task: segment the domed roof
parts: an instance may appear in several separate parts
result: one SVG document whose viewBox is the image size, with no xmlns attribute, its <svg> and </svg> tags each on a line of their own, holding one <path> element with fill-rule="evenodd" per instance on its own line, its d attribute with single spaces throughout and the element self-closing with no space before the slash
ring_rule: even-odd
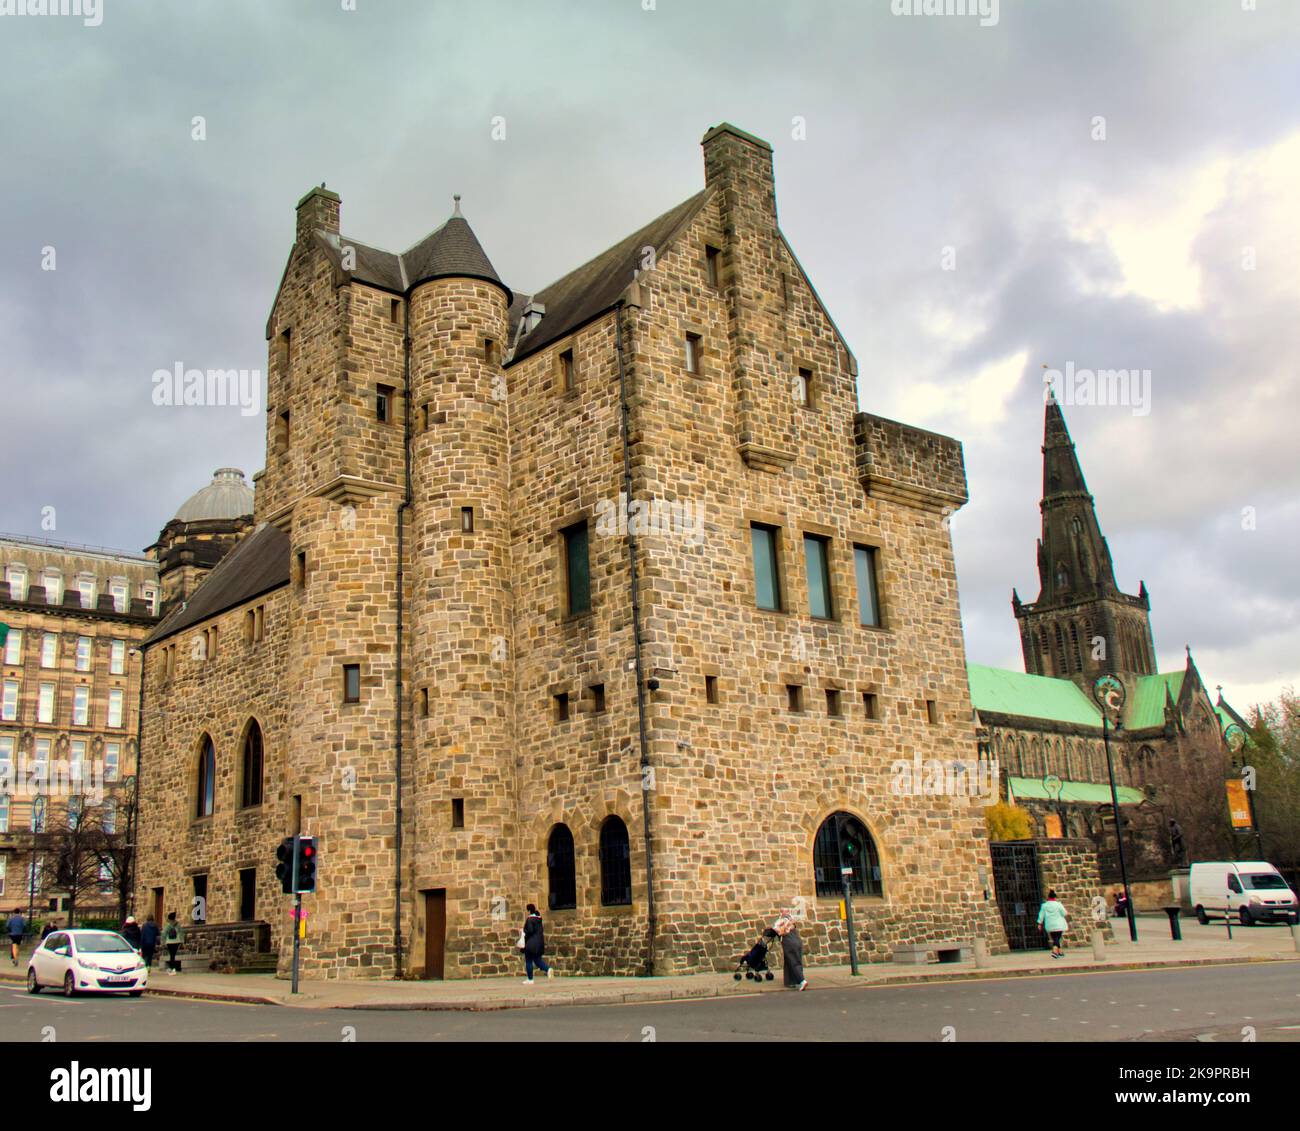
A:
<svg viewBox="0 0 1300 1131">
<path fill-rule="evenodd" d="M 245 481 L 243 470 L 233 468 L 221 468 L 216 470 L 212 481 L 188 499 L 178 510 L 174 517 L 176 521 L 188 522 L 234 519 L 254 513 L 254 490 Z"/>
</svg>

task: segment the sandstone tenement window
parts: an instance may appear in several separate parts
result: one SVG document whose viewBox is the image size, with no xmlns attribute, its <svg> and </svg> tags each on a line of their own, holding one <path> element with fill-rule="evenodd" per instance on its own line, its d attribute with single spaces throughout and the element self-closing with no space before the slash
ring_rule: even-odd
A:
<svg viewBox="0 0 1300 1131">
<path fill-rule="evenodd" d="M 465 827 L 465 811 L 463 798 L 453 798 L 451 802 L 451 827 L 454 829 L 460 829 Z"/>
<path fill-rule="evenodd" d="M 15 766 L 14 758 L 16 746 L 16 738 L 12 735 L 0 735 L 0 778 L 12 781 L 14 776 Z"/>
<path fill-rule="evenodd" d="M 79 672 L 87 672 L 91 671 L 92 647 L 91 637 L 79 636 L 76 643 L 75 662 L 75 670 Z"/>
<path fill-rule="evenodd" d="M 927 722 L 932 725 L 937 725 L 939 719 L 937 701 L 933 699 L 925 699 L 924 702 Z"/>
<path fill-rule="evenodd" d="M 565 722 L 570 718 L 569 701 L 569 696 L 567 692 L 561 692 L 553 694 L 554 718 L 554 722 Z"/>
<path fill-rule="evenodd" d="M 873 547 L 856 545 L 854 551 L 859 610 L 859 623 L 865 626 L 881 626 L 881 621 L 878 595 L 877 572 L 877 550 Z"/>
<path fill-rule="evenodd" d="M 123 726 L 124 704 L 124 692 L 121 688 L 109 689 L 108 698 L 107 727 L 119 728 Z"/>
<path fill-rule="evenodd" d="M 0 719 L 7 721 L 16 721 L 18 700 L 19 682 L 15 680 L 5 680 L 3 684 L 3 692 L 0 701 Z"/>
<path fill-rule="evenodd" d="M 601 879 L 601 906 L 630 905 L 632 901 L 630 851 L 628 831 L 623 821 L 618 816 L 609 816 L 602 824 L 599 837 L 599 856 Z"/>
<path fill-rule="evenodd" d="M 121 744 L 117 742 L 109 742 L 104 745 L 103 773 L 105 782 L 116 782 L 119 778 L 121 755 Z"/>
<path fill-rule="evenodd" d="M 72 723 L 79 726 L 88 726 L 90 722 L 89 717 L 89 689 L 87 685 L 82 684 L 74 687 Z"/>
<path fill-rule="evenodd" d="M 77 580 L 77 586 L 80 597 L 81 608 L 94 608 L 96 596 L 96 579 L 93 575 L 81 574 Z"/>
<path fill-rule="evenodd" d="M 712 704 L 719 704 L 718 679 L 717 675 L 705 675 L 705 690 L 706 702 Z"/>
<path fill-rule="evenodd" d="M 360 664 L 344 664 L 343 669 L 343 703 L 360 703 Z"/>
<path fill-rule="evenodd" d="M 241 755 L 241 776 L 240 805 L 242 809 L 261 805 L 263 801 L 264 757 L 264 746 L 262 732 L 257 720 L 250 720 L 244 738 Z"/>
<path fill-rule="evenodd" d="M 701 335 L 689 332 L 685 335 L 684 348 L 684 366 L 687 372 L 693 374 L 700 374 L 701 350 Z"/>
<path fill-rule="evenodd" d="M 841 707 L 840 690 L 829 688 L 825 690 L 827 713 L 828 717 L 836 718 L 841 717 Z"/>
<path fill-rule="evenodd" d="M 376 387 L 375 408 L 377 422 L 386 423 L 390 421 L 394 403 L 395 387 L 381 384 Z"/>
<path fill-rule="evenodd" d="M 706 280 L 708 285 L 715 288 L 719 286 L 719 269 L 720 253 L 719 249 L 710 245 L 705 245 L 705 260 Z"/>
<path fill-rule="evenodd" d="M 10 796 L 7 794 L 0 794 L 0 833 L 9 833 L 10 808 Z"/>
<path fill-rule="evenodd" d="M 40 660 L 40 667 L 45 668 L 57 668 L 58 635 L 54 633 L 44 633 L 42 640 L 42 646 Z"/>
<path fill-rule="evenodd" d="M 597 714 L 605 712 L 606 708 L 605 689 L 604 684 L 593 684 L 588 688 L 591 698 L 591 708 L 592 712 Z"/>
<path fill-rule="evenodd" d="M 559 391 L 563 393 L 571 391 L 575 388 L 575 374 L 573 349 L 569 349 L 561 352 L 558 356 L 557 371 L 557 379 Z"/>
<path fill-rule="evenodd" d="M 813 861 L 816 895 L 834 897 L 843 895 L 843 867 L 853 868 L 849 883 L 851 893 L 862 895 L 880 895 L 882 891 L 880 867 L 876 848 L 870 835 L 857 819 L 846 813 L 835 813 L 826 818 L 818 830 L 814 844 Z M 856 841 L 853 845 L 841 844 L 841 822 L 851 822 Z"/>
<path fill-rule="evenodd" d="M 561 531 L 564 545 L 564 559 L 567 615 L 574 615 L 589 612 L 591 607 L 588 530 L 588 523 L 584 520 Z"/>
<path fill-rule="evenodd" d="M 44 570 L 43 581 L 45 589 L 45 597 L 47 604 L 58 604 L 62 602 L 63 592 L 63 581 L 61 571 L 52 568 Z"/>
<path fill-rule="evenodd" d="M 829 539 L 821 536 L 804 534 L 804 546 L 810 616 L 827 620 L 833 617 L 833 608 L 829 562 Z"/>
<path fill-rule="evenodd" d="M 6 577 L 9 587 L 9 595 L 11 600 L 20 601 L 25 601 L 27 586 L 27 568 L 22 565 L 11 565 L 6 568 Z"/>
<path fill-rule="evenodd" d="M 204 733 L 201 740 L 197 767 L 195 816 L 198 818 L 209 817 L 213 814 L 215 793 L 215 750 L 211 737 Z"/>
<path fill-rule="evenodd" d="M 571 832 L 566 824 L 556 824 L 548 837 L 547 853 L 548 907 L 552 910 L 567 910 L 576 908 L 576 860 L 574 840 Z"/>
<path fill-rule="evenodd" d="M 460 527 L 462 533 L 472 533 L 474 530 L 474 507 L 462 507 L 460 510 Z"/>
<path fill-rule="evenodd" d="M 11 666 L 16 666 L 22 664 L 22 645 L 24 634 L 22 629 L 11 628 L 5 642 L 4 663 Z"/>
<path fill-rule="evenodd" d="M 803 711 L 803 688 L 799 685 L 786 685 L 787 709 L 791 712 L 797 713 Z"/>
<path fill-rule="evenodd" d="M 47 724 L 52 723 L 54 719 L 55 697 L 55 683 L 40 683 L 38 690 L 38 699 L 37 722 Z"/>
<path fill-rule="evenodd" d="M 109 585 L 113 603 L 113 607 L 116 612 L 123 613 L 128 612 L 129 602 L 129 586 L 127 582 L 121 581 L 114 581 Z"/>
<path fill-rule="evenodd" d="M 771 611 L 782 611 L 779 559 L 779 533 L 776 527 L 755 523 L 751 527 L 752 556 L 755 581 L 755 601 L 758 608 Z"/>
<path fill-rule="evenodd" d="M 872 692 L 863 692 L 862 696 L 865 719 L 874 720 L 878 719 L 878 702 L 876 693 Z"/>
<path fill-rule="evenodd" d="M 126 652 L 125 641 L 120 639 L 113 639 L 110 643 L 110 674 L 117 675 L 125 674 L 125 658 Z"/>
</svg>

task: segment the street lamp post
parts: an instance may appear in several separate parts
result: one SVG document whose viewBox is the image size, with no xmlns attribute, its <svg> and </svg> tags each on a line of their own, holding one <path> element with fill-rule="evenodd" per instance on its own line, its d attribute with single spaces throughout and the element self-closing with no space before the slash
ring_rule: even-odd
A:
<svg viewBox="0 0 1300 1131">
<path fill-rule="evenodd" d="M 1248 736 L 1242 727 L 1235 723 L 1231 723 L 1224 729 L 1223 737 L 1231 752 L 1234 768 L 1241 769 L 1245 767 L 1244 749 Z M 1262 835 L 1256 809 L 1255 795 L 1257 782 L 1248 780 L 1245 791 L 1251 824 L 1256 839 L 1258 860 L 1265 860 L 1262 842 Z"/>
<path fill-rule="evenodd" d="M 1094 683 L 1093 694 L 1101 710 L 1103 721 L 1103 740 L 1108 772 L 1116 834 L 1118 856 L 1125 899 L 1126 913 L 1131 941 L 1137 942 L 1137 930 L 1129 884 L 1124 850 L 1122 828 L 1113 763 L 1109 742 L 1110 722 L 1110 711 L 1114 712 L 1118 721 L 1122 712 L 1126 696 L 1124 685 L 1117 677 L 1108 674 L 1100 677 Z"/>
<path fill-rule="evenodd" d="M 27 917 L 29 924 L 33 919 L 36 885 L 36 865 L 38 845 L 38 837 L 44 830 L 46 803 L 45 797 L 38 794 L 34 799 L 32 805 L 31 823 L 32 839 L 32 850 L 29 868 L 29 905 Z"/>
</svg>

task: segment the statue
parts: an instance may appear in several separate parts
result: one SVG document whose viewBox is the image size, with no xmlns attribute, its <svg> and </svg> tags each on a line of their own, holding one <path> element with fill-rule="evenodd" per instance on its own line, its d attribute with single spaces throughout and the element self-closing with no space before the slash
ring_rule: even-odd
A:
<svg viewBox="0 0 1300 1131">
<path fill-rule="evenodd" d="M 1168 822 L 1169 830 L 1171 855 L 1173 864 L 1177 867 L 1183 867 L 1187 866 L 1185 840 L 1181 829 L 1176 819 L 1170 818 Z"/>
</svg>

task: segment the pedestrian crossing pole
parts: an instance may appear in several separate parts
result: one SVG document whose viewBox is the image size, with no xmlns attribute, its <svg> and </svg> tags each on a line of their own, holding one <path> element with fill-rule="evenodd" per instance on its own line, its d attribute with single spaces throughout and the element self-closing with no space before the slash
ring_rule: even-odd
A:
<svg viewBox="0 0 1300 1131">
<path fill-rule="evenodd" d="M 851 970 L 851 974 L 856 977 L 859 973 L 857 953 L 853 922 L 851 890 L 851 881 L 853 874 L 853 867 L 841 866 L 841 873 L 844 895 L 844 904 Z"/>
<path fill-rule="evenodd" d="M 301 930 L 302 894 L 299 888 L 299 855 L 298 844 L 301 834 L 296 834 L 294 840 L 292 875 L 292 885 L 294 892 L 292 973 L 291 977 L 291 994 L 299 993 L 299 965 Z"/>
</svg>

